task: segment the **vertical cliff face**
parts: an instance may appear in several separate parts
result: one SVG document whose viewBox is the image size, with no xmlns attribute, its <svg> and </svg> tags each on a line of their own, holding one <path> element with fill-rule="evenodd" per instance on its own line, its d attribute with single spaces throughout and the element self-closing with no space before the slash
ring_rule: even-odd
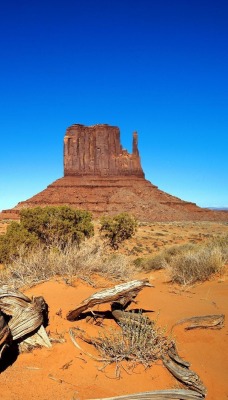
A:
<svg viewBox="0 0 228 400">
<path fill-rule="evenodd" d="M 129 175 L 141 177 L 145 177 L 141 165 L 138 147 L 138 137 L 136 132 L 133 133 L 133 144 L 132 155 L 123 149 L 120 143 L 120 132 L 118 127 L 110 126 L 105 124 L 101 124 L 92 126 L 87 126 L 76 124 L 68 128 L 64 140 L 64 176 L 80 176 L 87 175 L 110 176 L 125 176 Z"/>
</svg>

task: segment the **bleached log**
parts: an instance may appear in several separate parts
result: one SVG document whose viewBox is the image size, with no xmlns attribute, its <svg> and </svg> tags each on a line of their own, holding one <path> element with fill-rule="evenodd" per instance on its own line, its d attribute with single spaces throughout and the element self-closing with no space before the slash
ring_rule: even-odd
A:
<svg viewBox="0 0 228 400">
<path fill-rule="evenodd" d="M 118 302 L 122 304 L 124 309 L 125 305 L 134 300 L 138 293 L 145 287 L 153 287 L 146 278 L 142 280 L 136 280 L 114 286 L 114 287 L 97 292 L 80 303 L 75 309 L 68 312 L 67 317 L 68 320 L 73 321 L 77 319 L 82 312 L 99 304 Z"/>
<path fill-rule="evenodd" d="M 204 396 L 199 393 L 196 392 L 191 390 L 179 389 L 169 389 L 167 390 L 160 390 L 144 392 L 139 393 L 113 397 L 106 398 L 90 399 L 88 400 L 148 400 L 152 399 L 153 400 L 176 400 L 174 399 L 181 400 L 195 400 L 202 399 Z"/>
<path fill-rule="evenodd" d="M 22 293 L 4 284 L 0 289 L 0 309 L 3 313 L 12 317 L 9 321 L 7 326 L 11 336 L 12 336 L 12 340 L 22 339 L 28 335 L 33 336 L 32 342 L 34 346 L 36 345 L 41 345 L 41 341 L 46 342 L 46 345 L 51 346 L 50 341 L 41 329 L 41 336 L 43 335 L 43 339 L 40 338 L 40 334 L 36 331 L 43 323 L 44 316 L 44 312 L 46 308 L 46 303 L 42 297 L 35 297 L 30 299 Z"/>
<path fill-rule="evenodd" d="M 9 292 L 1 294 L 0 299 L 0 309 L 6 314 L 12 316 L 8 324 L 14 341 L 30 333 L 38 328 L 43 322 L 43 312 L 42 305 L 34 299 L 32 301 L 28 298 L 20 293 L 18 296 L 15 292 L 11 297 L 12 291 L 10 290 Z M 2 294 L 6 294 L 5 296 Z"/>
</svg>

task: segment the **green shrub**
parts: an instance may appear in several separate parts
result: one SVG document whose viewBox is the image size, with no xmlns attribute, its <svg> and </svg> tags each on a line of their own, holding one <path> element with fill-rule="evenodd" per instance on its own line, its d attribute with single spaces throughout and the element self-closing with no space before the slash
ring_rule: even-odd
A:
<svg viewBox="0 0 228 400">
<path fill-rule="evenodd" d="M 140 269 L 142 268 L 143 269 L 145 259 L 141 257 L 137 257 L 139 258 L 134 259 L 133 263 L 136 268 L 140 268 Z"/>
<path fill-rule="evenodd" d="M 0 236 L 0 262 L 5 264 L 9 262 L 14 257 L 18 255 L 18 250 L 23 244 L 25 253 L 30 247 L 30 249 L 38 243 L 38 238 L 36 234 L 30 232 L 17 222 L 13 222 L 8 226 L 6 234 Z"/>
<path fill-rule="evenodd" d="M 121 213 L 113 217 L 106 216 L 101 219 L 101 226 L 100 230 L 103 234 L 103 235 L 107 240 L 110 246 L 115 249 L 118 249 L 120 243 L 130 238 L 135 234 L 137 225 L 135 218 L 127 213 Z"/>
<path fill-rule="evenodd" d="M 69 243 L 76 243 L 78 246 L 85 237 L 91 237 L 94 233 L 94 228 L 92 222 L 92 216 L 89 212 L 73 209 L 67 206 L 57 207 L 38 207 L 31 209 L 23 209 L 20 213 L 20 223 L 12 222 L 8 227 L 6 234 L 0 237 L 0 263 L 8 263 L 14 257 L 19 255 L 19 249 L 23 244 L 24 250 L 24 254 L 26 249 L 30 249 L 39 243 L 48 246 L 58 245 L 63 249 Z"/>
<path fill-rule="evenodd" d="M 57 207 L 49 206 L 43 208 L 39 207 L 31 209 L 25 209 L 20 212 L 20 218 L 21 224 L 28 232 L 36 234 L 39 240 L 47 245 L 51 245 L 56 243 L 60 244 L 64 247 L 69 242 L 75 242 L 79 244 L 85 237 L 91 237 L 94 233 L 94 228 L 92 222 L 92 216 L 89 212 L 75 209 L 65 206 Z"/>
</svg>

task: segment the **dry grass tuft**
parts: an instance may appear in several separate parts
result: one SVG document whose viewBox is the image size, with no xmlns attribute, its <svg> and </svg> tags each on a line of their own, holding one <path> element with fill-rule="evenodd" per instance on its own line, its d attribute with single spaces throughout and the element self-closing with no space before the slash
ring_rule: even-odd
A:
<svg viewBox="0 0 228 400">
<path fill-rule="evenodd" d="M 170 270 L 171 280 L 176 283 L 184 285 L 192 284 L 196 282 L 208 280 L 211 276 L 217 273 L 222 273 L 224 268 L 224 264 L 221 249 L 217 247 L 211 248 L 206 247 L 195 251 L 189 251 L 174 257 L 171 261 L 169 266 Z"/>
<path fill-rule="evenodd" d="M 79 247 L 75 244 L 68 244 L 64 250 L 59 246 L 45 248 L 44 246 L 39 246 L 29 252 L 25 250 L 22 245 L 19 252 L 19 256 L 14 258 L 11 263 L 4 268 L 0 270 L 0 284 L 6 283 L 18 288 L 25 286 L 29 287 L 57 276 L 63 277 L 68 284 L 72 284 L 75 278 L 82 278 L 90 281 L 93 274 L 99 274 L 109 279 L 123 281 L 128 279 L 134 274 L 134 268 L 130 267 L 128 258 L 123 255 L 108 255 L 105 251 L 104 245 L 95 238 L 91 238 L 84 241 Z"/>
<path fill-rule="evenodd" d="M 145 259 L 136 259 L 135 263 L 138 267 L 147 272 L 166 268 L 169 270 L 172 282 L 185 285 L 207 280 L 213 275 L 217 273 L 222 273 L 224 269 L 224 265 L 228 262 L 228 236 L 221 236 L 223 237 L 214 238 L 202 244 L 196 244 L 190 243 L 171 247 L 160 252 L 153 257 Z"/>
<path fill-rule="evenodd" d="M 166 353 L 171 344 L 171 340 L 165 336 L 165 330 L 157 327 L 155 322 L 139 313 L 137 321 L 128 314 L 120 325 L 122 329 L 121 330 L 111 329 L 108 331 L 100 333 L 99 338 L 94 340 L 93 344 L 97 349 L 101 357 L 110 363 L 115 363 L 118 365 L 125 360 L 131 362 L 131 368 L 140 363 L 147 367 L 151 366 L 151 364 L 162 357 L 162 355 Z"/>
<path fill-rule="evenodd" d="M 178 255 L 186 252 L 194 248 L 194 244 L 185 244 L 183 245 L 173 246 L 169 248 L 163 250 L 158 253 L 152 257 L 144 258 L 146 259 L 141 259 L 141 262 L 137 263 L 136 261 L 136 266 L 138 263 L 142 270 L 146 271 L 147 272 L 154 270 L 158 270 L 167 268 L 172 258 Z"/>
</svg>

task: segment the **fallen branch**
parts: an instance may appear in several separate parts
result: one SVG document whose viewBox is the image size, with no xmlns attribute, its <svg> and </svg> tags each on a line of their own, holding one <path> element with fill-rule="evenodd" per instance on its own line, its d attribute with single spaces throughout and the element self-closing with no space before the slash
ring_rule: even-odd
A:
<svg viewBox="0 0 228 400">
<path fill-rule="evenodd" d="M 214 315 L 196 316 L 188 318 L 183 319 L 178 321 L 173 325 L 172 329 L 176 326 L 182 324 L 187 324 L 189 325 L 184 328 L 187 330 L 196 329 L 194 328 L 209 329 L 220 329 L 224 326 L 225 316 L 224 314 L 216 314 Z"/>
<path fill-rule="evenodd" d="M 206 389 L 203 384 L 198 375 L 187 367 L 176 362 L 170 358 L 166 356 L 163 356 L 162 359 L 164 366 L 180 381 L 187 386 L 196 391 L 202 395 L 205 396 L 206 392 Z"/>
<path fill-rule="evenodd" d="M 72 341 L 76 348 L 77 348 L 86 355 L 95 360 L 95 361 L 102 362 L 110 361 L 109 359 L 99 358 L 94 356 L 88 352 L 87 352 L 81 348 L 81 346 L 77 343 L 74 332 L 74 330 L 73 328 L 69 330 L 69 334 Z M 87 341 L 84 338 L 83 339 L 83 340 Z M 86 342 L 89 343 L 89 341 Z M 82 337 L 80 338 L 82 339 Z"/>
<path fill-rule="evenodd" d="M 187 368 L 190 367 L 190 363 L 182 359 L 177 352 L 176 346 L 174 342 L 172 342 L 172 346 L 170 347 L 168 351 L 168 355 L 172 360 L 178 364 L 183 366 Z"/>
<path fill-rule="evenodd" d="M 68 320 L 73 321 L 79 317 L 82 312 L 96 305 L 100 304 L 117 302 L 121 304 L 123 308 L 128 304 L 133 301 L 140 291 L 145 287 L 153 287 L 146 278 L 142 280 L 136 280 L 114 286 L 114 287 L 95 293 L 80 303 L 75 309 L 68 312 L 67 317 Z"/>
<path fill-rule="evenodd" d="M 149 399 L 158 400 L 163 400 L 167 399 L 172 400 L 176 399 L 179 400 L 196 400 L 204 398 L 201 394 L 191 390 L 179 389 L 171 389 L 169 390 L 162 390 L 143 392 L 139 393 L 113 397 L 108 398 L 90 399 L 88 400 L 151 400 Z"/>
</svg>

